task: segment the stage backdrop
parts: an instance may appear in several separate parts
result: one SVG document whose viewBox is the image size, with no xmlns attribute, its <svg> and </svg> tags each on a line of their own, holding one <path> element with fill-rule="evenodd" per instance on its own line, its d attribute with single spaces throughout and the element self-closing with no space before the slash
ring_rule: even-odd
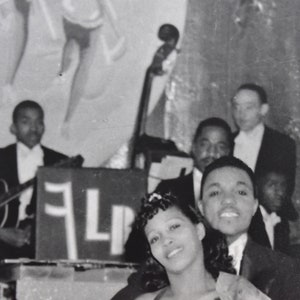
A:
<svg viewBox="0 0 300 300">
<path fill-rule="evenodd" d="M 165 23 L 175 24 L 182 36 L 184 28 L 187 0 L 34 0 L 30 1 L 16 0 L 0 1 L 0 125 L 2 129 L 0 147 L 15 140 L 9 133 L 12 109 L 20 100 L 28 98 L 36 100 L 44 107 L 46 114 L 46 131 L 43 143 L 70 155 L 81 153 L 85 158 L 85 166 L 99 166 L 113 155 L 120 146 L 128 141 L 132 134 L 145 72 L 150 63 L 155 52 L 162 42 L 157 35 L 159 27 Z M 149 112 L 153 109 L 163 90 L 169 74 L 155 79 L 152 93 Z"/>
</svg>

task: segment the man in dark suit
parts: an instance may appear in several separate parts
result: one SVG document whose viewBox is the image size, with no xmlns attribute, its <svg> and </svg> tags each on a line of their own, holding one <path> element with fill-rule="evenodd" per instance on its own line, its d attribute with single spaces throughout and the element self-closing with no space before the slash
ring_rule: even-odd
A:
<svg viewBox="0 0 300 300">
<path fill-rule="evenodd" d="M 185 201 L 187 205 L 191 205 L 197 207 L 197 203 L 200 193 L 200 185 L 203 171 L 208 164 L 222 156 L 231 154 L 233 143 L 231 136 L 231 130 L 228 124 L 223 119 L 214 117 L 203 120 L 203 121 L 199 123 L 193 139 L 191 153 L 194 163 L 194 167 L 192 172 L 184 176 L 172 179 L 162 181 L 155 190 L 163 193 L 169 191 Z"/>
<path fill-rule="evenodd" d="M 229 245 L 229 253 L 233 258 L 233 264 L 238 274 L 242 275 L 253 283 L 274 300 L 285 299 L 300 299 L 300 262 L 293 259 L 280 253 L 259 245 L 252 241 L 247 232 L 252 218 L 257 210 L 258 202 L 256 195 L 254 175 L 251 169 L 239 159 L 232 157 L 222 157 L 211 164 L 207 166 L 203 174 L 201 186 L 201 197 L 202 201 L 198 201 L 200 210 L 212 227 L 224 233 Z"/>
<path fill-rule="evenodd" d="M 289 223 L 283 212 L 283 206 L 286 202 L 286 197 L 288 197 L 288 180 L 287 176 L 283 171 L 276 169 L 270 169 L 265 171 L 262 175 L 257 178 L 257 189 L 259 204 L 259 206 L 256 213 L 252 219 L 248 233 L 254 241 L 262 245 L 287 254 L 290 254 L 289 248 L 290 244 L 289 236 L 290 232 Z"/>
<path fill-rule="evenodd" d="M 266 169 L 275 168 L 285 171 L 288 177 L 288 190 L 289 196 L 286 200 L 287 202 L 284 208 L 284 212 L 287 219 L 292 220 L 297 219 L 298 215 L 291 201 L 291 198 L 294 190 L 296 169 L 296 145 L 293 139 L 286 135 L 280 132 L 270 128 L 263 123 L 264 118 L 269 110 L 269 106 L 267 102 L 267 95 L 265 91 L 262 87 L 252 83 L 247 83 L 240 86 L 232 100 L 232 111 L 235 122 L 239 130 L 235 135 L 233 155 L 242 160 L 254 171 L 256 176 L 260 176 Z"/>
<path fill-rule="evenodd" d="M 35 177 L 38 166 L 50 166 L 67 158 L 65 155 L 45 147 L 40 144 L 45 129 L 44 122 L 44 112 L 41 106 L 35 102 L 30 100 L 26 100 L 19 103 L 14 109 L 12 119 L 12 124 L 10 128 L 11 133 L 16 137 L 17 142 L 4 148 L 0 149 L 0 179 L 6 184 L 8 188 L 14 188 L 21 184 L 30 180 Z M 16 198 L 7 205 L 8 210 L 6 215 L 4 208 L 0 212 L 2 213 L 0 233 L 0 259 L 6 258 L 29 257 L 34 257 L 33 232 L 33 222 L 26 222 L 31 218 L 34 211 L 36 197 L 35 190 L 32 186 L 26 189 Z M 22 228 L 21 223 L 24 225 Z"/>
</svg>

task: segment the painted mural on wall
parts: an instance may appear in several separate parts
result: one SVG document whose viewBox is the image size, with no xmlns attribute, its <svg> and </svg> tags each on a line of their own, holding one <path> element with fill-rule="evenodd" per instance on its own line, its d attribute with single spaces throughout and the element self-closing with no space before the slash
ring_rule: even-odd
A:
<svg viewBox="0 0 300 300">
<path fill-rule="evenodd" d="M 71 155 L 81 153 L 85 158 L 85 166 L 99 166 L 113 155 L 121 145 L 128 141 L 133 131 L 145 70 L 150 63 L 153 55 L 162 42 L 157 35 L 160 25 L 167 23 L 175 24 L 182 36 L 184 26 L 187 1 L 179 0 L 124 0 L 0 0 L 0 7 L 0 92 L 0 124 L 2 131 L 0 146 L 4 146 L 14 139 L 9 133 L 11 111 L 18 101 L 29 98 L 38 101 L 45 109 L 46 132 L 43 143 Z M 162 92 L 171 70 L 154 82 L 149 111 L 154 107 Z"/>
</svg>

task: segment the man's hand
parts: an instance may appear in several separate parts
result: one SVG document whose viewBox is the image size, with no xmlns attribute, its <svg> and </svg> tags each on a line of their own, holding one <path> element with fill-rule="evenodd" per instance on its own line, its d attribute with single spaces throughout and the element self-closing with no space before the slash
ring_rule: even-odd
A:
<svg viewBox="0 0 300 300">
<path fill-rule="evenodd" d="M 0 240 L 10 245 L 18 248 L 21 247 L 30 243 L 30 238 L 31 234 L 29 228 L 24 229 L 10 228 L 1 228 L 0 231 Z"/>
</svg>

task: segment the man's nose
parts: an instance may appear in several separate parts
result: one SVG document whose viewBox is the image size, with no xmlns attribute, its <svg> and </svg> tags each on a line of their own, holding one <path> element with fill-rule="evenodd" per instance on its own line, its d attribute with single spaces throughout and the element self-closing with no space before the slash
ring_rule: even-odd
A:
<svg viewBox="0 0 300 300">
<path fill-rule="evenodd" d="M 210 145 L 210 146 L 208 150 L 208 156 L 213 158 L 216 159 L 220 158 L 221 156 L 220 152 L 217 145 Z"/>
<path fill-rule="evenodd" d="M 30 130 L 32 131 L 36 131 L 37 129 L 37 125 L 33 123 L 31 124 L 30 125 Z"/>
<path fill-rule="evenodd" d="M 222 203 L 225 204 L 232 204 L 236 203 L 236 200 L 233 194 L 231 193 L 224 193 L 224 198 L 223 196 Z"/>
<path fill-rule="evenodd" d="M 240 107 L 236 108 L 236 114 L 240 117 L 244 117 L 245 113 L 245 109 Z"/>
<path fill-rule="evenodd" d="M 285 193 L 284 188 L 283 190 L 280 186 L 276 186 L 278 187 L 275 187 L 276 194 L 280 196 L 283 196 Z"/>
<path fill-rule="evenodd" d="M 33 124 L 30 125 L 30 131 L 34 132 L 38 132 L 39 130 L 39 125 L 33 123 Z"/>
</svg>

